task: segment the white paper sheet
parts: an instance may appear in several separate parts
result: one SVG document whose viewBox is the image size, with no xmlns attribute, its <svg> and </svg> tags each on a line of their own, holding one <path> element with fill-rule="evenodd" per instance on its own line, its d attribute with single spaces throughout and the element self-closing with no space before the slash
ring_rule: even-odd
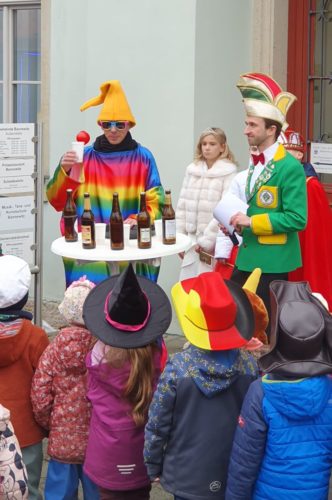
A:
<svg viewBox="0 0 332 500">
<path fill-rule="evenodd" d="M 231 235 L 234 231 L 234 227 L 230 224 L 230 220 L 233 215 L 238 212 L 247 213 L 248 204 L 243 201 L 232 193 L 229 192 L 225 194 L 214 209 L 213 214 L 216 219 L 227 229 Z"/>
</svg>

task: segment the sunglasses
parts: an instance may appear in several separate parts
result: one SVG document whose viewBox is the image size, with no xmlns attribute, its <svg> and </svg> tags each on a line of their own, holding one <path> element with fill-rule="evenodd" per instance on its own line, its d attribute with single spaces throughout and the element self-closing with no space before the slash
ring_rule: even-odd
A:
<svg viewBox="0 0 332 500">
<path fill-rule="evenodd" d="M 118 130 L 124 130 L 129 123 L 129 121 L 98 121 L 98 125 L 103 129 L 106 130 L 112 129 L 110 128 L 114 127 Z"/>
</svg>

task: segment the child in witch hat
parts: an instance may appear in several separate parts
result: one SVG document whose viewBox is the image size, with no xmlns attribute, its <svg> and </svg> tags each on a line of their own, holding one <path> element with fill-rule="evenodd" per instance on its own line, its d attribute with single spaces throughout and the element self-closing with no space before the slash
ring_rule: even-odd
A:
<svg viewBox="0 0 332 500">
<path fill-rule="evenodd" d="M 234 441 L 228 476 L 226 500 L 291 500 L 324 500 L 328 498 L 332 461 L 332 379 L 330 375 L 332 371 L 332 317 L 319 299 L 312 294 L 308 284 L 304 282 L 275 281 L 270 284 L 272 313 L 271 322 L 270 352 L 260 358 L 259 363 L 266 375 L 252 384 L 245 398 L 239 419 Z"/>
<path fill-rule="evenodd" d="M 144 428 L 147 418 L 148 409 L 156 383 L 160 374 L 161 344 L 161 336 L 166 332 L 171 320 L 171 306 L 166 294 L 157 284 L 146 278 L 136 276 L 131 263 L 120 276 L 111 277 L 98 285 L 92 290 L 85 301 L 83 315 L 87 328 L 99 339 L 86 359 L 89 375 L 87 395 L 92 405 L 92 413 L 84 471 L 99 487 L 101 500 L 144 500 L 149 499 L 151 486 L 143 460 Z"/>
<path fill-rule="evenodd" d="M 44 430 L 39 426 L 34 417 L 30 397 L 32 379 L 39 359 L 49 342 L 48 338 L 44 330 L 32 323 L 32 313 L 23 309 L 28 299 L 31 275 L 28 263 L 22 259 L 12 255 L 2 255 L 0 259 L 0 402 L 10 411 L 12 423 L 21 448 L 23 459 L 27 469 L 28 477 L 29 500 L 40 500 L 39 487 L 43 458 L 42 441 L 46 434 Z"/>
<path fill-rule="evenodd" d="M 245 291 L 237 284 L 223 279 L 218 272 L 210 272 L 177 283 L 172 289 L 172 298 L 181 327 L 191 345 L 183 351 L 175 354 L 166 365 L 151 404 L 145 434 L 144 456 L 151 481 L 160 481 L 164 488 L 173 494 L 177 500 L 188 499 L 224 499 L 228 464 L 235 429 L 243 398 L 250 384 L 258 375 L 257 365 L 251 353 L 240 348 L 246 345 L 254 335 L 255 319 L 251 303 Z"/>
<path fill-rule="evenodd" d="M 91 406 L 86 397 L 87 387 L 87 371 L 85 363 L 86 356 L 93 346 L 95 341 L 89 330 L 85 327 L 82 315 L 84 301 L 95 285 L 84 276 L 69 286 L 59 307 L 59 311 L 67 321 L 68 326 L 62 328 L 53 341 L 46 349 L 40 359 L 32 383 L 31 398 L 35 418 L 42 427 L 49 431 L 48 448 L 49 461 L 45 485 L 45 500 L 75 498 L 80 482 L 85 500 L 93 500 L 100 499 L 96 485 L 83 473 L 83 465 L 88 437 L 91 410 Z"/>
</svg>

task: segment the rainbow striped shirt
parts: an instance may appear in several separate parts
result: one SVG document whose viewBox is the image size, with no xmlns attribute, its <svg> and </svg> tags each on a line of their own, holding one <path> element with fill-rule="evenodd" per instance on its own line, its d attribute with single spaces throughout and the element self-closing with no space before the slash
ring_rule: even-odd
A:
<svg viewBox="0 0 332 500">
<path fill-rule="evenodd" d="M 164 194 L 155 160 L 151 152 L 139 144 L 135 149 L 130 151 L 106 153 L 97 151 L 91 146 L 85 147 L 84 154 L 83 167 L 80 177 L 73 178 L 73 171 L 69 177 L 59 164 L 47 186 L 47 197 L 52 206 L 58 211 L 62 211 L 66 201 L 66 190 L 72 188 L 79 221 L 83 211 L 84 192 L 90 192 L 91 208 L 94 214 L 95 222 L 109 222 L 112 205 L 113 192 L 119 192 L 120 208 L 124 219 L 131 216 L 135 217 L 139 210 L 140 192 L 145 191 L 148 210 L 152 220 L 161 217 L 161 213 Z M 87 262 L 83 264 L 70 259 L 64 258 L 67 287 L 85 273 L 91 281 L 98 283 L 111 275 L 108 266 L 105 262 Z M 159 268 L 141 262 L 136 271 L 140 274 L 156 281 L 158 276 Z M 63 223 L 61 219 L 61 232 L 63 235 Z"/>
</svg>

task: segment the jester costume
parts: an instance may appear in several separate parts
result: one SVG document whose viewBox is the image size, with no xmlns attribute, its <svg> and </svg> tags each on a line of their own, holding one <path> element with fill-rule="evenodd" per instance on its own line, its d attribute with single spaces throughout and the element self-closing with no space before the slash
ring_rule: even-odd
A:
<svg viewBox="0 0 332 500">
<path fill-rule="evenodd" d="M 90 193 L 91 207 L 96 222 L 109 223 L 112 204 L 112 196 L 114 191 L 118 192 L 121 212 L 124 220 L 129 217 L 135 217 L 139 210 L 140 192 L 146 191 L 147 207 L 152 219 L 161 218 L 161 208 L 163 200 L 163 191 L 154 157 L 150 151 L 133 141 L 129 132 L 122 147 L 117 146 L 113 152 L 104 152 L 112 149 L 111 145 L 107 146 L 104 136 L 98 137 L 93 145 L 85 148 L 82 171 L 78 179 L 66 174 L 60 163 L 56 169 L 53 177 L 48 184 L 47 189 L 48 200 L 57 211 L 63 211 L 66 199 L 66 189 L 72 188 L 78 216 L 78 228 L 80 232 L 80 220 L 83 210 L 84 191 Z M 66 281 L 66 288 L 84 274 L 93 282 L 98 283 L 110 276 L 110 271 L 106 262 L 79 262 L 72 259 L 64 258 Z M 156 281 L 159 273 L 159 267 L 146 263 L 137 263 L 136 268 L 137 273 Z M 63 219 L 61 219 L 61 231 L 64 235 L 64 228 Z M 119 152 L 123 147 L 128 149 Z"/>
<path fill-rule="evenodd" d="M 85 147 L 83 161 L 83 166 L 75 162 L 70 170 L 61 166 L 61 160 L 53 176 L 47 187 L 47 198 L 57 211 L 62 211 L 66 201 L 66 189 L 72 189 L 77 211 L 80 231 L 80 220 L 83 210 L 84 192 L 90 193 L 91 208 L 96 222 L 109 223 L 111 211 L 113 193 L 117 192 L 119 196 L 120 209 L 124 220 L 129 217 L 134 219 L 139 211 L 140 192 L 145 192 L 147 208 L 150 214 L 152 222 L 156 219 L 161 217 L 161 209 L 163 201 L 163 190 L 155 160 L 151 152 L 133 140 L 129 130 L 120 142 L 112 141 L 106 137 L 105 133 L 97 138 L 92 146 Z M 97 122 L 105 131 L 109 125 L 116 128 L 119 124 L 132 129 L 136 124 L 120 82 L 116 80 L 109 80 L 100 85 L 100 95 L 89 100 L 82 105 L 80 110 L 84 111 L 92 106 L 102 105 Z M 110 276 L 111 272 L 106 262 L 76 261 L 72 259 L 64 258 L 64 262 L 67 288 L 73 281 L 78 280 L 82 275 L 86 275 L 91 282 L 98 283 Z M 159 260 L 150 261 L 136 263 L 136 272 L 156 282 L 159 271 Z M 61 231 L 64 235 L 64 223 L 61 219 Z M 121 263 L 119 268 L 125 267 L 128 263 Z"/>
</svg>

